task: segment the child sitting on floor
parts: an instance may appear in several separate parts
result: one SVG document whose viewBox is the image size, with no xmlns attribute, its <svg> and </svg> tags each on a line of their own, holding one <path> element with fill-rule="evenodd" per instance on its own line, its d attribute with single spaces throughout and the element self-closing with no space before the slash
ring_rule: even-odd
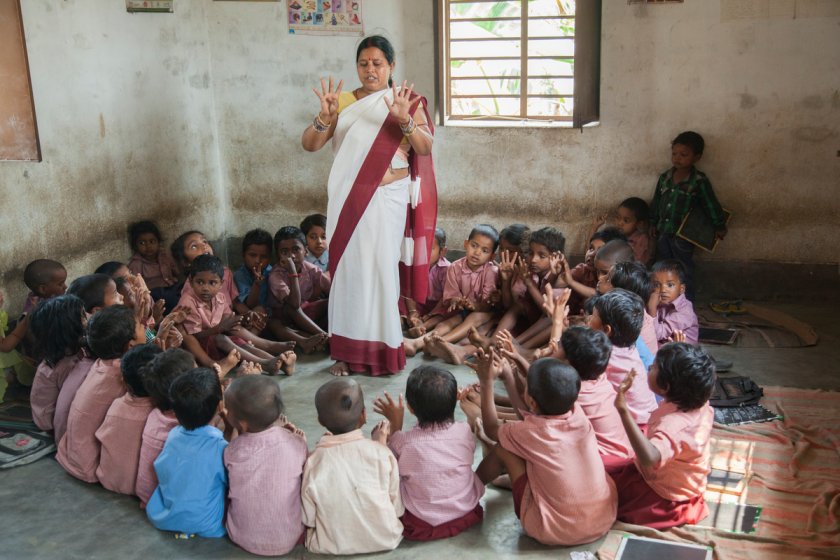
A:
<svg viewBox="0 0 840 560">
<path fill-rule="evenodd" d="M 647 266 L 652 259 L 652 240 L 649 233 L 650 226 L 649 221 L 649 207 L 645 201 L 637 197 L 624 199 L 617 208 L 615 225 L 627 239 L 633 249 L 635 261 Z"/>
<path fill-rule="evenodd" d="M 282 418 L 284 407 L 279 386 L 276 382 L 263 376 L 249 375 L 234 380 L 225 392 L 225 422 L 238 432 L 224 452 L 224 462 L 229 478 L 229 502 L 226 519 L 227 532 L 233 542 L 253 554 L 274 556 L 288 554 L 296 544 L 303 543 L 304 528 L 301 507 L 301 487 L 302 475 L 308 452 L 305 436 Z"/>
<path fill-rule="evenodd" d="M 209 368 L 195 368 L 177 377 L 169 387 L 173 409 L 180 425 L 171 430 L 161 453 L 153 463 L 159 484 L 146 505 L 146 515 L 157 529 L 204 537 L 224 537 L 226 533 L 223 523 L 227 485 L 227 475 L 223 461 L 223 452 L 228 445 L 221 431 L 209 424 L 221 407 L 222 387 L 217 372 Z"/>
<path fill-rule="evenodd" d="M 524 257 L 527 255 L 531 233 L 530 229 L 526 224 L 516 223 L 503 228 L 499 234 L 499 246 L 498 251 L 499 255 L 507 252 L 510 258 L 515 261 L 517 257 Z"/>
<path fill-rule="evenodd" d="M 361 430 L 366 421 L 364 398 L 360 385 L 353 378 L 336 378 L 322 385 L 316 393 L 315 402 L 319 423 L 329 431 L 321 438 L 305 465 L 302 486 L 303 522 L 307 526 L 306 547 L 310 552 L 324 554 L 354 554 L 396 549 L 402 538 L 403 528 L 399 518 L 405 512 L 400 495 L 400 479 L 397 460 L 387 447 L 388 421 L 381 421 L 374 432 L 374 440 L 365 438 Z"/>
<path fill-rule="evenodd" d="M 306 251 L 305 260 L 310 263 L 315 265 L 320 268 L 322 272 L 327 273 L 328 271 L 329 259 L 328 246 L 326 234 L 326 216 L 322 214 L 313 214 L 304 218 L 300 225 L 300 229 L 304 234 L 306 241 Z"/>
<path fill-rule="evenodd" d="M 78 297 L 84 302 L 86 312 L 91 315 L 102 309 L 116 305 L 124 305 L 124 297 L 119 292 L 115 280 L 109 275 L 100 273 L 82 276 L 74 280 L 68 288 L 67 293 Z"/>
<path fill-rule="evenodd" d="M 525 403 L 531 412 L 523 412 L 523 421 L 499 424 L 494 402 L 493 383 L 500 372 L 502 359 L 494 352 L 490 356 L 479 350 L 478 373 L 481 385 L 481 404 L 484 431 L 487 437 L 500 443 L 483 460 L 477 471 L 482 481 L 489 482 L 506 470 L 513 484 L 514 509 L 526 534 L 543 544 L 569 546 L 591 542 L 603 536 L 614 523 L 616 512 L 616 488 L 606 473 L 599 455 L 595 432 L 580 407 L 575 406 L 581 379 L 573 368 L 553 358 L 543 358 L 533 363 L 528 371 Z"/>
<path fill-rule="evenodd" d="M 590 421 L 596 436 L 600 455 L 605 464 L 625 463 L 632 459 L 634 454 L 614 404 L 616 392 L 604 373 L 609 362 L 612 346 L 605 333 L 582 326 L 573 326 L 563 332 L 560 341 L 567 361 L 578 373 L 581 379 L 581 385 L 577 401 Z"/>
<path fill-rule="evenodd" d="M 644 302 L 649 302 L 653 291 L 653 285 L 650 275 L 642 263 L 628 261 L 614 264 L 606 277 L 602 277 L 598 284 L 598 291 L 605 294 L 614 288 L 623 288 L 640 296 Z M 644 315 L 644 321 L 640 336 L 651 356 L 651 363 L 653 357 L 658 349 L 658 339 L 655 328 L 655 318 L 648 311 L 647 306 Z M 648 363 L 644 364 L 649 367 Z"/>
<path fill-rule="evenodd" d="M 464 244 L 466 256 L 454 262 L 448 269 L 442 299 L 433 314 L 441 314 L 447 318 L 433 328 L 431 333 L 419 338 L 404 339 L 406 356 L 414 356 L 419 350 L 424 350 L 451 363 L 462 363 L 465 356 L 452 354 L 442 342 L 457 343 L 468 336 L 471 328 L 481 326 L 493 319 L 490 297 L 497 288 L 498 268 L 492 260 L 499 243 L 499 235 L 491 225 L 482 224 L 473 228 Z"/>
<path fill-rule="evenodd" d="M 400 301 L 404 304 L 409 328 L 407 332 L 408 336 L 415 337 L 421 336 L 445 319 L 441 314 L 434 315 L 430 314 L 438 305 L 442 296 L 448 268 L 452 263 L 446 259 L 447 248 L 446 243 L 446 232 L 438 226 L 435 230 L 435 236 L 430 255 L 429 282 L 428 295 L 425 303 L 416 302 L 412 299 L 403 297 Z"/>
<path fill-rule="evenodd" d="M 643 323 L 644 303 L 638 295 L 623 289 L 615 289 L 595 299 L 593 312 L 588 325 L 593 329 L 603 331 L 612 343 L 612 350 L 605 375 L 616 390 L 629 372 L 634 369 L 642 372 L 646 371 L 635 343 L 639 337 Z M 637 423 L 641 425 L 647 424 L 650 415 L 657 407 L 655 395 L 640 376 L 630 389 L 627 396 L 628 405 Z"/>
<path fill-rule="evenodd" d="M 583 262 L 568 270 L 568 261 L 564 258 L 564 269 L 558 286 L 563 285 L 572 289 L 572 293 L 569 300 L 569 315 L 573 317 L 583 315 L 583 305 L 586 300 L 594 295 L 598 279 L 598 272 L 595 267 L 595 259 L 596 255 L 604 245 L 614 240 L 627 240 L 616 227 L 608 227 L 598 231 L 594 232 L 590 238 Z"/>
<path fill-rule="evenodd" d="M 268 374 L 276 374 L 284 368 L 287 375 L 293 374 L 296 357 L 295 353 L 290 349 L 295 343 L 270 341 L 259 337 L 239 325 L 240 317 L 232 312 L 230 300 L 222 290 L 222 278 L 224 274 L 224 267 L 221 261 L 213 255 L 204 254 L 195 258 L 190 266 L 189 281 L 192 290 L 183 294 L 178 306 L 190 312 L 183 324 L 187 333 L 195 336 L 203 351 L 212 359 L 217 359 L 234 350 L 238 351 L 242 359 L 260 364 Z M 186 349 L 191 350 L 191 345 L 185 340 Z M 194 352 L 198 360 L 202 355 Z"/>
<path fill-rule="evenodd" d="M 685 297 L 686 287 L 685 268 L 676 258 L 656 262 L 652 270 L 653 284 L 653 293 L 648 303 L 648 310 L 655 318 L 654 325 L 658 341 L 663 344 L 670 341 L 676 331 L 682 331 L 688 344 L 699 345 L 699 322 L 691 301 Z"/>
<path fill-rule="evenodd" d="M 373 408 L 390 422 L 388 445 L 398 460 L 400 476 L 400 490 L 405 512 L 401 520 L 404 527 L 403 535 L 406 539 L 424 541 L 452 537 L 480 522 L 484 515 L 479 501 L 484 492 L 484 485 L 473 472 L 472 467 L 476 441 L 468 424 L 453 420 L 458 394 L 457 380 L 450 372 L 435 366 L 420 366 L 412 371 L 407 380 L 405 396 L 409 411 L 417 417 L 417 425 L 408 432 L 402 431 L 405 409 L 402 396 L 395 402 L 387 392 L 375 400 Z"/>
<path fill-rule="evenodd" d="M 269 263 L 273 246 L 273 241 L 269 232 L 258 228 L 247 232 L 243 238 L 242 247 L 243 264 L 232 274 L 239 293 L 238 300 L 253 312 L 248 315 L 247 326 L 252 326 L 260 332 L 267 326 L 268 314 L 268 295 L 269 291 L 267 279 L 272 267 Z"/>
<path fill-rule="evenodd" d="M 131 309 L 121 305 L 104 308 L 92 316 L 88 323 L 88 343 L 91 351 L 97 359 L 76 393 L 69 410 L 66 432 L 58 444 L 56 459 L 69 474 L 86 482 L 97 482 L 96 472 L 100 459 L 100 445 L 94 434 L 101 425 L 112 403 L 126 392 L 120 369 L 120 359 L 132 346 L 145 344 L 145 332 L 143 326 L 137 321 Z"/>
<path fill-rule="evenodd" d="M 105 489 L 124 494 L 134 495 L 136 483 L 137 471 L 143 431 L 149 414 L 154 406 L 144 386 L 146 367 L 153 358 L 163 351 L 153 344 L 145 344 L 131 348 L 123 357 L 120 368 L 127 392 L 111 404 L 101 425 L 94 434 L 100 445 L 100 461 L 95 473 L 97 478 Z"/>
<path fill-rule="evenodd" d="M 65 294 L 67 287 L 66 283 L 67 272 L 64 266 L 57 261 L 46 259 L 39 259 L 29 263 L 24 271 L 24 283 L 30 290 L 23 307 L 23 314 L 27 314 L 33 310 L 40 301 Z"/>
<path fill-rule="evenodd" d="M 274 244 L 277 260 L 269 276 L 269 304 L 272 314 L 272 318 L 269 323 L 272 333 L 280 340 L 291 340 L 298 344 L 305 353 L 325 348 L 328 336 L 324 329 L 328 306 L 328 296 L 331 284 L 329 276 L 323 273 L 319 267 L 305 260 L 306 240 L 301 230 L 293 226 L 279 228 L 274 237 Z"/>
<path fill-rule="evenodd" d="M 128 264 L 128 269 L 134 274 L 139 274 L 144 280 L 154 299 L 165 299 L 169 294 L 169 300 L 173 299 L 169 292 L 175 294 L 178 290 L 166 290 L 177 285 L 177 269 L 173 259 L 162 246 L 162 237 L 159 229 L 153 221 L 143 220 L 130 225 L 128 230 L 130 243 L 133 254 Z"/>
<path fill-rule="evenodd" d="M 610 472 L 619 490 L 618 519 L 624 522 L 647 526 L 660 530 L 702 520 L 709 513 L 704 498 L 710 459 L 710 440 L 715 414 L 708 402 L 716 379 L 713 361 L 703 350 L 685 343 L 668 343 L 660 349 L 646 380 L 652 390 L 665 399 L 650 417 L 646 434 L 636 424 L 627 404 L 626 393 L 634 383 L 635 371 L 631 371 L 619 388 L 615 404 L 636 455 L 635 462 Z"/>
</svg>

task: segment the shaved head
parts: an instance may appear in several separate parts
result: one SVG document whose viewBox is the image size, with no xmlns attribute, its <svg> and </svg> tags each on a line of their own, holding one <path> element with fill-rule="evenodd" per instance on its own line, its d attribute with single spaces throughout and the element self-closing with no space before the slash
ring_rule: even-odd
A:
<svg viewBox="0 0 840 560">
<path fill-rule="evenodd" d="M 284 406 L 279 385 L 274 379 L 260 375 L 249 375 L 234 380 L 225 393 L 225 406 L 237 419 L 246 423 L 249 432 L 254 433 L 263 431 L 271 426 L 284 411 Z"/>
<path fill-rule="evenodd" d="M 364 397 L 360 385 L 353 379 L 343 377 L 331 380 L 320 387 L 316 393 L 315 402 L 319 422 L 332 433 L 338 435 L 352 431 L 360 427 L 360 421 L 364 412 Z"/>
</svg>

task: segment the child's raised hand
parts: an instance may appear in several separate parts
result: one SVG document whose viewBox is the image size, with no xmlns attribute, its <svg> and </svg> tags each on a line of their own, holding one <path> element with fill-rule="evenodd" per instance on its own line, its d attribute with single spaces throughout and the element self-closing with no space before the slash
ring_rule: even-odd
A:
<svg viewBox="0 0 840 560">
<path fill-rule="evenodd" d="M 294 275 L 298 273 L 294 260 L 290 257 L 289 257 L 280 263 L 284 263 L 284 267 L 290 275 Z"/>
<path fill-rule="evenodd" d="M 251 269 L 254 277 L 254 285 L 258 286 L 263 282 L 264 278 L 262 266 L 258 265 Z"/>
<path fill-rule="evenodd" d="M 390 424 L 388 420 L 381 420 L 376 426 L 373 430 L 371 436 L 373 440 L 383 445 L 387 445 L 387 441 L 391 431 Z"/>
<path fill-rule="evenodd" d="M 497 345 L 502 351 L 515 354 L 516 350 L 513 344 L 513 338 L 510 332 L 506 329 L 502 329 L 496 333 L 495 338 Z"/>
<path fill-rule="evenodd" d="M 239 326 L 243 317 L 235 314 L 228 314 L 223 317 L 218 326 L 221 333 L 225 333 Z"/>
<path fill-rule="evenodd" d="M 404 399 L 401 393 L 396 401 L 385 391 L 382 396 L 378 397 L 374 400 L 373 407 L 375 412 L 382 415 L 388 420 L 393 431 L 398 431 L 402 427 L 405 410 Z"/>
<path fill-rule="evenodd" d="M 516 265 L 516 275 L 524 281 L 530 278 L 531 276 L 528 264 L 526 260 L 520 256 L 517 256 Z"/>
<path fill-rule="evenodd" d="M 294 424 L 289 421 L 283 416 L 279 423 L 280 427 L 290 432 L 294 435 L 301 437 L 305 440 L 305 432 Z"/>
<path fill-rule="evenodd" d="M 554 277 L 558 277 L 562 275 L 564 268 L 564 257 L 561 252 L 557 251 L 549 255 L 549 266 L 550 274 L 554 276 Z"/>
<path fill-rule="evenodd" d="M 476 371 L 482 385 L 488 384 L 492 384 L 494 380 L 498 377 L 501 372 L 502 365 L 501 360 L 501 356 L 493 350 L 486 352 L 482 348 L 478 348 L 476 355 Z"/>
<path fill-rule="evenodd" d="M 672 342 L 686 342 L 686 336 L 684 331 L 680 330 L 675 330 L 669 338 Z"/>
<path fill-rule="evenodd" d="M 630 371 L 618 387 L 616 397 L 614 402 L 615 408 L 621 411 L 627 411 L 626 393 L 632 386 L 637 373 L 635 369 L 631 369 Z"/>
<path fill-rule="evenodd" d="M 503 250 L 500 255 L 499 274 L 502 280 L 509 280 L 513 275 L 515 267 L 515 257 L 512 257 L 508 250 Z"/>
</svg>

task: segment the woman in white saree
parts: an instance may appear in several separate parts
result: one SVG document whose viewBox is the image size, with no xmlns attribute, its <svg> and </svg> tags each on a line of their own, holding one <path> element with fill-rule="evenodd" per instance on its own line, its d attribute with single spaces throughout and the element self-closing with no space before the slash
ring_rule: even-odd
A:
<svg viewBox="0 0 840 560">
<path fill-rule="evenodd" d="M 395 373 L 403 369 L 405 360 L 398 306 L 400 294 L 424 302 L 428 286 L 428 260 L 434 235 L 436 215 L 436 190 L 431 156 L 433 133 L 425 99 L 412 92 L 414 86 L 396 88 L 391 81 L 395 63 L 393 46 L 381 35 L 363 39 L 357 50 L 357 72 L 362 85 L 351 92 L 342 92 L 343 81 L 335 87 L 332 79 L 313 90 L 320 100 L 320 111 L 302 137 L 302 147 L 308 151 L 318 151 L 332 138 L 335 157 L 328 183 L 327 233 L 330 253 L 329 269 L 332 277 L 329 305 L 330 354 L 336 362 L 329 370 L 335 375 L 366 371 L 374 375 Z"/>
</svg>

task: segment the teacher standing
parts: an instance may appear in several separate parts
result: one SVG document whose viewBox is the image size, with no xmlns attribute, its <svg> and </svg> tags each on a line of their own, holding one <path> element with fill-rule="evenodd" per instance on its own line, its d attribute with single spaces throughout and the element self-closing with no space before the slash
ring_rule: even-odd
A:
<svg viewBox="0 0 840 560">
<path fill-rule="evenodd" d="M 396 373 L 405 367 L 405 357 L 398 306 L 400 294 L 424 302 L 428 288 L 428 260 L 434 234 L 437 207 L 435 179 L 431 158 L 433 132 L 425 100 L 413 92 L 413 85 L 396 88 L 392 79 L 395 66 L 394 49 L 388 40 L 379 35 L 363 39 L 357 50 L 356 67 L 361 85 L 349 93 L 342 90 L 343 80 L 335 87 L 332 79 L 313 90 L 320 100 L 320 110 L 302 136 L 302 147 L 308 151 L 318 151 L 332 139 L 335 156 L 328 182 L 327 232 L 330 252 L 329 267 L 332 279 L 329 303 L 330 353 L 336 363 L 329 369 L 334 376 L 366 371 L 374 375 Z"/>
</svg>

